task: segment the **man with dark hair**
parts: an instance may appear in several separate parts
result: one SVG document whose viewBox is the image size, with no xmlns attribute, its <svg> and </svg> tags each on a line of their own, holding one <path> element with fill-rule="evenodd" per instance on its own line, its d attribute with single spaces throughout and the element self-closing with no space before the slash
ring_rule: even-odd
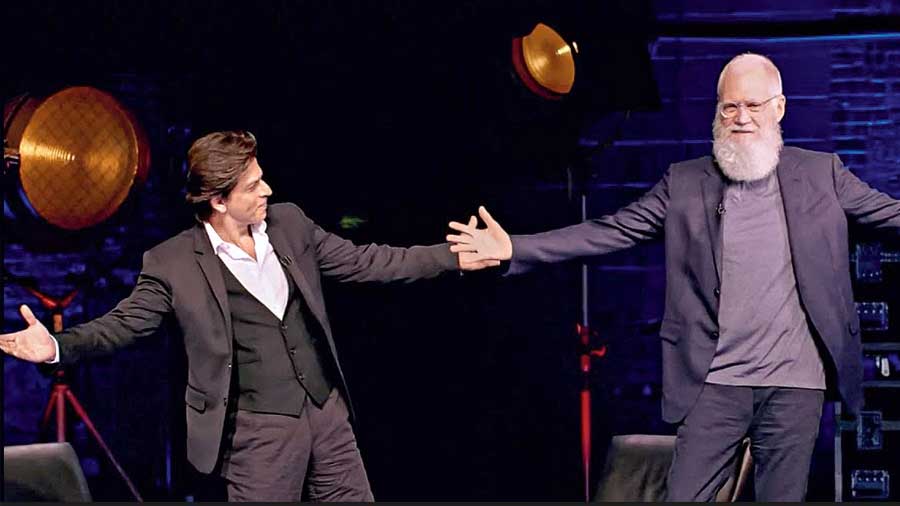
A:
<svg viewBox="0 0 900 506">
<path fill-rule="evenodd" d="M 209 200 L 218 195 L 227 195 L 236 185 L 238 180 L 255 157 L 257 152 L 257 141 L 251 132 L 237 131 L 227 131 L 209 134 L 195 141 L 188 151 L 188 164 L 189 168 L 186 187 L 186 200 L 194 209 L 196 217 L 200 220 L 208 220 L 213 211 Z"/>
<path fill-rule="evenodd" d="M 608 216 L 540 234 L 509 237 L 482 207 L 486 228 L 451 222 L 453 251 L 479 254 L 479 260 L 510 260 L 509 273 L 522 273 L 539 264 L 613 252 L 664 235 L 666 250 L 666 306 L 661 329 L 663 372 L 663 418 L 677 425 L 676 451 L 667 482 L 667 498 L 676 501 L 710 501 L 728 477 L 737 447 L 745 436 L 751 437 L 757 501 L 801 501 L 805 496 L 812 453 L 817 435 L 826 385 L 834 385 L 852 413 L 862 406 L 859 324 L 849 278 L 847 220 L 895 233 L 900 229 L 900 202 L 873 189 L 845 169 L 836 155 L 783 146 L 780 127 L 786 103 L 779 71 L 767 57 L 745 53 L 729 61 L 720 74 L 713 130 L 713 156 L 673 164 L 658 184 L 637 201 Z"/>
<path fill-rule="evenodd" d="M 256 139 L 247 132 L 215 132 L 197 140 L 189 150 L 188 202 L 195 207 L 198 224 L 144 253 L 142 272 L 132 293 L 107 314 L 52 337 L 26 305 L 19 309 L 29 327 L 21 331 L 0 336 L 0 350 L 25 361 L 70 363 L 83 358 L 111 352 L 155 332 L 166 318 L 173 318 L 183 334 L 188 366 L 186 395 L 187 457 L 198 471 L 222 475 L 231 501 L 299 501 L 305 490 L 312 501 L 369 501 L 373 498 L 349 419 L 348 396 L 323 299 L 321 275 L 344 281 L 415 281 L 455 269 L 474 270 L 500 263 L 492 260 L 474 260 L 472 253 L 454 254 L 446 244 L 400 248 L 370 244 L 358 246 L 322 229 L 293 204 L 266 204 L 271 193 L 256 158 Z"/>
</svg>

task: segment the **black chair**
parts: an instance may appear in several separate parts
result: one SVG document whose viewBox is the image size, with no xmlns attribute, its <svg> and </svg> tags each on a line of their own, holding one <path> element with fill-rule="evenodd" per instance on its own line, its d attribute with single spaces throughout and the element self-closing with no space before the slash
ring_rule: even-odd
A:
<svg viewBox="0 0 900 506">
<path fill-rule="evenodd" d="M 69 443 L 47 443 L 4 447 L 4 497 L 6 502 L 30 502 L 39 501 L 62 502 L 91 502 L 90 492 L 77 456 Z"/>
<path fill-rule="evenodd" d="M 620 435 L 612 438 L 604 467 L 594 499 L 595 502 L 658 502 L 666 500 L 666 481 L 675 448 L 675 436 L 659 435 Z M 752 461 L 749 438 L 745 438 L 738 447 L 733 472 L 716 496 L 716 502 L 734 502 L 740 497 L 752 469 Z"/>
</svg>

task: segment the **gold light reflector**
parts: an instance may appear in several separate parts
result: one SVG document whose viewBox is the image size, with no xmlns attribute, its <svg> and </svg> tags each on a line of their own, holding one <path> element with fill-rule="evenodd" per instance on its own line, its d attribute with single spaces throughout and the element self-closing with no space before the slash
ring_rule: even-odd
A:
<svg viewBox="0 0 900 506">
<path fill-rule="evenodd" d="M 149 150 L 144 134 L 129 112 L 107 93 L 90 87 L 71 87 L 63 90 L 47 98 L 34 111 L 23 132 L 19 147 L 19 172 L 21 184 L 28 201 L 38 215 L 56 226 L 69 230 L 76 230 L 96 225 L 110 217 L 123 203 L 135 181 L 145 179 L 149 166 Z"/>
<path fill-rule="evenodd" d="M 575 65 L 572 47 L 558 33 L 548 26 L 542 23 L 538 23 L 530 34 L 513 40 L 513 65 L 522 82 L 533 92 L 546 98 L 557 99 L 571 91 L 575 78 Z"/>
</svg>

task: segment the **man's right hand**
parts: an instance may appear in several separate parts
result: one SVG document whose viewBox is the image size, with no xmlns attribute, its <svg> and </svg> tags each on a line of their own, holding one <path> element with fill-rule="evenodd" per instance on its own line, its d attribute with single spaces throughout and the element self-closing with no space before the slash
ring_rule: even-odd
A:
<svg viewBox="0 0 900 506">
<path fill-rule="evenodd" d="M 25 330 L 7 334 L 0 334 L 0 350 L 12 356 L 29 362 L 40 363 L 51 361 L 56 358 L 56 344 L 47 329 L 33 314 L 26 304 L 19 307 L 19 311 L 28 326 Z"/>
</svg>

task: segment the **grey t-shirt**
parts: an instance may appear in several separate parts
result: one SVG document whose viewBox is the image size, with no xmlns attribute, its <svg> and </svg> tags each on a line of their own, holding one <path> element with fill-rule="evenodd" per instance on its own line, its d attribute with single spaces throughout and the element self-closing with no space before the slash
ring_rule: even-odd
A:
<svg viewBox="0 0 900 506">
<path fill-rule="evenodd" d="M 793 268 L 783 205 L 777 176 L 773 173 L 761 181 L 730 183 L 724 193 L 722 279 L 718 320 L 720 337 L 707 379 L 709 383 L 746 386 L 774 386 L 825 389 L 825 376 L 822 362 L 814 341 L 805 312 L 801 305 Z"/>
</svg>

